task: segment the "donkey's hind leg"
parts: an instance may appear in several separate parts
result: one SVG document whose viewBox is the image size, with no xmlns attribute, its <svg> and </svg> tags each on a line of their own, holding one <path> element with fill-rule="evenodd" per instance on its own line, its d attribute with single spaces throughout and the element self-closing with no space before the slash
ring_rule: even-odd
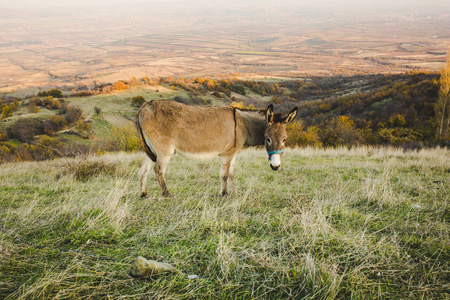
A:
<svg viewBox="0 0 450 300">
<path fill-rule="evenodd" d="M 140 196 L 143 197 L 147 196 L 147 186 L 146 186 L 148 174 L 150 170 L 151 165 L 151 161 L 149 157 L 147 155 L 142 162 L 141 162 L 138 174 L 139 178 L 140 186 Z"/>
<path fill-rule="evenodd" d="M 234 179 L 235 177 L 235 173 L 234 168 L 236 155 L 235 157 L 234 155 L 230 163 L 229 172 L 229 176 L 228 180 L 229 182 L 230 188 L 233 192 L 235 189 Z"/>
<path fill-rule="evenodd" d="M 235 155 L 228 155 L 226 156 L 221 156 L 221 168 L 220 172 L 221 184 L 220 195 L 223 196 L 227 195 L 227 184 L 229 177 L 230 179 L 234 185 L 234 161 Z"/>
<path fill-rule="evenodd" d="M 166 167 L 170 159 L 170 156 L 166 156 L 158 155 L 157 158 L 156 165 L 155 163 L 154 169 L 158 182 L 160 185 L 162 191 L 162 195 L 165 197 L 170 197 L 171 195 L 166 185 L 164 177 Z"/>
</svg>

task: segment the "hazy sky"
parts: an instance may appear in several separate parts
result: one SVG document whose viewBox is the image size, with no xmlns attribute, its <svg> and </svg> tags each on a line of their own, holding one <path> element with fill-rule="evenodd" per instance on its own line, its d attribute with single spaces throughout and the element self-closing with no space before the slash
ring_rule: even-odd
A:
<svg viewBox="0 0 450 300">
<path fill-rule="evenodd" d="M 181 5 L 204 6 L 232 7 L 241 6 L 252 6 L 256 7 L 269 6 L 302 7 L 324 7 L 332 8 L 337 7 L 344 8 L 361 7 L 368 8 L 388 9 L 393 7 L 406 9 L 411 8 L 423 7 L 434 8 L 450 8 L 450 0 L 348 0 L 251 0 L 209 0 L 211 1 L 203 0 L 38 0 L 0 0 L 0 7 L 10 8 L 27 7 L 43 7 L 80 6 L 113 6 L 115 5 L 132 6 L 146 5 L 154 3 L 163 3 L 168 4 L 173 3 L 177 3 Z"/>
</svg>

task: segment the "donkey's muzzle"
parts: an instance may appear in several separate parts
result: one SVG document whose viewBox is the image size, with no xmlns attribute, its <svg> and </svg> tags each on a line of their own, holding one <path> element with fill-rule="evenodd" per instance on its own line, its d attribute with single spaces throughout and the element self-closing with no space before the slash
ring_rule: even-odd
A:
<svg viewBox="0 0 450 300">
<path fill-rule="evenodd" d="M 269 158 L 270 166 L 274 171 L 278 170 L 281 165 L 281 154 L 277 153 L 275 154 L 271 154 Z"/>
</svg>

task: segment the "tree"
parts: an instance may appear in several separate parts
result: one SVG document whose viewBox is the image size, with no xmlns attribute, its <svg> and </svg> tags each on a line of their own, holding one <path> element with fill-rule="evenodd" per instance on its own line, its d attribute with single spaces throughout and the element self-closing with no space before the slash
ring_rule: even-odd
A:
<svg viewBox="0 0 450 300">
<path fill-rule="evenodd" d="M 128 86 L 122 81 L 118 81 L 113 84 L 113 89 L 118 91 L 120 90 L 124 90 L 128 89 Z"/>
<path fill-rule="evenodd" d="M 140 84 L 139 80 L 135 77 L 133 77 L 130 81 L 130 86 L 136 86 Z"/>
<path fill-rule="evenodd" d="M 139 107 L 140 107 L 146 102 L 144 97 L 139 95 L 132 98 L 132 105 Z"/>
<path fill-rule="evenodd" d="M 68 107 L 63 107 L 59 110 L 64 114 L 65 121 L 66 119 L 67 124 L 70 124 L 80 119 L 82 115 L 83 111 L 79 107 L 75 106 L 66 106 Z"/>
<path fill-rule="evenodd" d="M 348 116 L 341 115 L 336 118 L 333 118 L 322 132 L 320 137 L 322 142 L 324 146 L 328 147 L 329 146 L 333 147 L 344 146 L 349 147 L 355 145 L 359 143 L 361 139 L 361 135 L 360 131 L 356 127 L 354 121 Z"/>
<path fill-rule="evenodd" d="M 449 51 L 449 56 L 444 67 L 441 71 L 441 74 L 439 82 L 439 89 L 438 98 L 434 108 L 435 114 L 435 119 L 437 126 L 438 143 L 440 143 L 443 137 L 447 136 L 448 139 L 450 127 L 450 48 Z"/>
<path fill-rule="evenodd" d="M 2 109 L 1 115 L 0 119 L 5 119 L 12 116 L 13 108 L 7 105 L 4 105 Z"/>
</svg>

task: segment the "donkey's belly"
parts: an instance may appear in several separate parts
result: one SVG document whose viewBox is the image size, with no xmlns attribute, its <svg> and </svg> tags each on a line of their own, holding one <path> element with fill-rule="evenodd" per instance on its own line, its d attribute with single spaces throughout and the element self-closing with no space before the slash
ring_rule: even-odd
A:
<svg viewBox="0 0 450 300">
<path fill-rule="evenodd" d="M 182 156 L 189 159 L 200 160 L 209 160 L 219 155 L 219 152 L 204 152 L 196 153 L 184 152 L 180 150 L 176 149 L 176 152 L 180 154 Z"/>
</svg>

